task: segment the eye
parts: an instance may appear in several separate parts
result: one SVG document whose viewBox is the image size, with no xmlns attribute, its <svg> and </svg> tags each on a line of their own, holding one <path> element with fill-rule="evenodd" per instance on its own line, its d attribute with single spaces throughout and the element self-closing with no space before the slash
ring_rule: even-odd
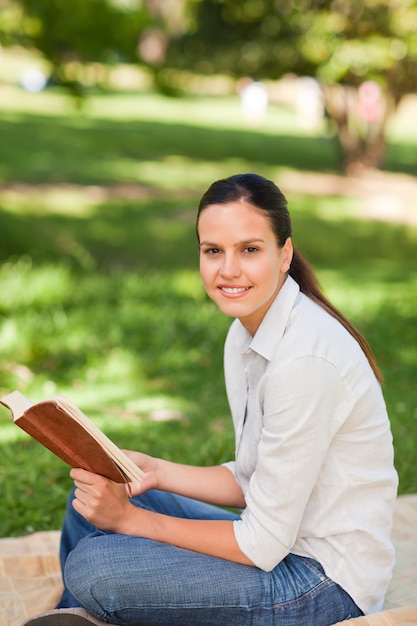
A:
<svg viewBox="0 0 417 626">
<path fill-rule="evenodd" d="M 250 253 L 248 254 L 253 254 L 259 251 L 259 248 L 255 246 L 247 246 L 242 250 L 245 252 Z"/>
<path fill-rule="evenodd" d="M 219 249 L 214 247 L 209 247 L 211 248 L 206 248 L 202 250 L 203 254 L 208 255 L 215 255 L 219 253 L 220 251 Z"/>
</svg>

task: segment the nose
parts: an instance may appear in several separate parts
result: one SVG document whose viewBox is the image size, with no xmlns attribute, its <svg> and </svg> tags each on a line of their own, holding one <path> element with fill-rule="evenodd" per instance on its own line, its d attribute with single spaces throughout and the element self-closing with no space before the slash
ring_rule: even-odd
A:
<svg viewBox="0 0 417 626">
<path fill-rule="evenodd" d="M 227 253 L 223 255 L 221 268 L 220 269 L 220 273 L 222 277 L 227 278 L 235 278 L 241 276 L 241 269 L 240 265 L 239 260 L 236 254 L 227 254 Z"/>
</svg>

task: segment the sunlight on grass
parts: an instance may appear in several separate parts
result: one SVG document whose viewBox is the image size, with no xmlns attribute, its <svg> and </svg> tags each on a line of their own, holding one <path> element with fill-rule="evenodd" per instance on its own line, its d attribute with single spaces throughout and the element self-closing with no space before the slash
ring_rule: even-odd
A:
<svg viewBox="0 0 417 626">
<path fill-rule="evenodd" d="M 201 97 L 185 96 L 178 98 L 156 96 L 152 93 L 137 93 L 126 96 L 126 94 L 109 96 L 105 99 L 92 97 L 89 103 L 88 110 L 91 115 L 98 118 L 114 118 L 115 112 L 122 119 L 156 120 L 161 123 L 181 122 L 185 124 L 211 126 L 217 128 L 241 128 L 247 126 L 241 108 L 238 94 L 230 96 L 206 96 Z M 269 132 L 276 132 L 284 129 L 289 132 L 297 134 L 306 132 L 300 128 L 295 111 L 286 106 L 270 105 L 261 126 L 262 130 Z"/>
<path fill-rule="evenodd" d="M 22 430 L 17 427 L 12 423 L 8 424 L 4 422 L 7 418 L 7 417 L 0 421 L 1 433 L 1 439 L 2 443 L 6 443 L 15 442 L 21 439 L 28 439 L 30 435 L 26 435 Z"/>
<path fill-rule="evenodd" d="M 1 108 L 9 112 L 16 118 L 21 113 L 41 113 L 48 110 L 48 115 L 68 115 L 81 114 L 81 120 L 85 121 L 89 118 L 128 121 L 140 120 L 171 124 L 177 122 L 188 125 L 201 125 L 218 128 L 244 128 L 246 123 L 242 113 L 238 94 L 231 96 L 208 96 L 202 97 L 184 96 L 180 98 L 165 97 L 151 92 L 91 95 L 87 98 L 81 111 L 76 108 L 75 103 L 69 95 L 54 89 L 48 89 L 38 93 L 29 93 L 17 86 L 9 85 L 3 87 L 6 96 Z M 283 129 L 296 134 L 305 133 L 298 124 L 295 112 L 288 108 L 275 105 L 271 105 L 261 127 L 268 132 L 276 132 Z"/>
<path fill-rule="evenodd" d="M 2 294 L 0 309 L 1 313 L 6 313 L 12 309 L 37 306 L 41 304 L 44 308 L 68 300 L 75 289 L 75 281 L 68 268 L 62 265 L 54 264 L 35 267 L 29 256 L 22 256 L 18 260 L 4 263 L 0 266 L 0 290 Z"/>
<path fill-rule="evenodd" d="M 195 167 L 195 161 L 191 158 L 171 155 L 157 161 L 141 161 L 136 167 L 136 174 L 143 183 L 156 186 L 164 190 L 180 191 L 189 188 L 194 188 L 200 191 L 205 189 L 212 181 L 237 173 L 257 169 L 252 166 L 248 168 L 248 164 L 245 159 L 231 158 L 224 160 L 217 164 L 203 160 L 199 161 L 198 167 Z M 274 180 L 279 180 L 280 174 L 289 168 L 281 167 L 263 167 L 263 175 Z M 120 170 L 121 177 L 126 176 L 127 172 L 121 165 Z"/>
<path fill-rule="evenodd" d="M 140 179 L 144 182 L 153 185 L 158 185 L 161 189 L 178 191 L 187 187 L 196 187 L 203 188 L 207 185 L 207 181 L 219 178 L 223 175 L 224 168 L 224 164 L 218 165 L 208 162 L 200 162 L 198 168 L 193 167 L 193 160 L 189 158 L 178 156 L 169 156 L 164 159 L 157 161 L 143 161 L 137 166 Z"/>
<path fill-rule="evenodd" d="M 402 278 L 398 277 L 395 282 L 387 281 L 387 277 L 383 273 L 379 275 L 372 271 L 362 271 L 360 283 L 350 275 L 344 275 L 340 271 L 324 270 L 320 272 L 321 283 L 331 300 L 335 302 L 340 309 L 348 311 L 350 316 L 371 318 L 381 313 L 383 315 L 386 305 L 395 308 L 399 317 L 409 315 L 414 312 L 417 299 L 417 277 L 411 274 Z"/>
<path fill-rule="evenodd" d="M 46 188 L 36 188 L 7 189 L 1 192 L 1 201 L 2 209 L 7 211 L 23 213 L 27 212 L 35 215 L 42 214 L 46 211 L 52 214 L 59 214 L 76 215 L 84 219 L 88 219 L 96 200 L 98 202 L 103 199 L 98 190 L 81 188 L 77 188 L 63 185 L 57 185 Z"/>
<path fill-rule="evenodd" d="M 175 273 L 170 281 L 170 286 L 173 292 L 182 297 L 188 297 L 200 301 L 205 300 L 206 296 L 202 285 L 199 273 L 195 270 L 185 270 L 180 272 Z M 197 250 L 197 243 L 196 248 Z"/>
<path fill-rule="evenodd" d="M 137 414 L 151 417 L 166 412 L 167 418 L 169 418 L 169 414 L 175 417 L 181 412 L 186 411 L 190 408 L 191 403 L 186 403 L 183 398 L 174 398 L 171 396 L 157 396 L 153 397 L 143 397 L 130 401 L 126 403 L 126 410 Z"/>
<path fill-rule="evenodd" d="M 21 87 L 12 85 L 2 85 L 2 93 L 3 95 L 1 108 L 9 113 L 17 121 L 20 115 L 26 113 L 37 113 L 44 114 L 46 110 L 49 115 L 53 116 L 70 115 L 74 114 L 75 105 L 73 100 L 64 92 L 57 92 L 53 90 L 47 90 L 36 93 L 31 93 L 24 91 Z"/>
</svg>

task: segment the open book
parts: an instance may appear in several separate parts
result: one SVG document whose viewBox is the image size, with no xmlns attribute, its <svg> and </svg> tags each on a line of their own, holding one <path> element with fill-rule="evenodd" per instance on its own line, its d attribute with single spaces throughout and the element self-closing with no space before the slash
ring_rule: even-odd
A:
<svg viewBox="0 0 417 626">
<path fill-rule="evenodd" d="M 141 483 L 144 473 L 120 449 L 71 402 L 62 395 L 32 404 L 21 392 L 15 391 L 0 399 L 0 403 L 11 410 L 15 424 L 21 428 L 65 462 L 72 467 L 79 467 L 107 477 L 118 483 L 129 482 Z"/>
</svg>

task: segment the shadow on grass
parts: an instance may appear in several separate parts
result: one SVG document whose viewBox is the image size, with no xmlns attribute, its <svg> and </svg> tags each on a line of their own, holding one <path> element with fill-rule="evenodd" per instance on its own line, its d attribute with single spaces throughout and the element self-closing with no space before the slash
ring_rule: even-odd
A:
<svg viewBox="0 0 417 626">
<path fill-rule="evenodd" d="M 312 209 L 308 214 L 293 212 L 294 238 L 295 244 L 316 267 L 330 269 L 335 268 L 345 271 L 349 271 L 349 267 L 368 269 L 372 269 L 373 264 L 385 265 L 384 271 L 397 276 L 402 269 L 410 271 L 417 260 L 417 229 L 412 229 L 406 225 L 379 221 L 347 219 L 329 220 L 321 217 L 314 211 L 314 204 L 319 209 L 320 199 L 313 204 L 309 201 Z M 360 274 L 355 278 L 360 282 Z"/>
<path fill-rule="evenodd" d="M 11 257 L 28 256 L 35 262 L 65 262 L 80 269 L 139 268 L 143 270 L 154 268 L 167 270 L 195 266 L 198 262 L 197 245 L 193 222 L 194 213 L 191 207 L 187 211 L 184 203 L 160 202 L 156 200 L 140 202 L 113 201 L 99 206 L 86 217 L 50 214 L 46 213 L 36 215 L 20 211 L 10 212 L 0 210 L 0 229 L 3 241 L 0 253 L 0 261 Z"/>
<path fill-rule="evenodd" d="M 411 143 L 401 143 L 393 141 L 388 144 L 386 156 L 384 160 L 384 169 L 391 172 L 408 174 L 412 176 L 417 176 L 417 168 L 416 161 L 417 149 L 415 144 Z"/>
<path fill-rule="evenodd" d="M 263 165 L 284 166 L 290 168 L 338 172 L 334 140 L 307 136 L 273 135 L 257 130 L 231 130 L 170 123 L 127 121 L 96 120 L 85 118 L 46 117 L 34 115 L 21 115 L 0 121 L 0 135 L 2 139 L 0 146 L 1 179 L 6 183 L 21 182 L 33 184 L 67 182 L 89 185 L 102 184 L 106 185 L 124 180 L 134 180 L 140 182 L 140 162 L 149 160 L 156 161 L 172 156 L 187 158 L 193 166 L 198 160 L 218 163 L 233 158 L 245 159 L 254 167 Z"/>
<path fill-rule="evenodd" d="M 303 170 L 340 173 L 340 156 L 335 138 L 273 134 L 257 129 L 234 130 L 196 126 L 177 123 L 143 121 L 99 120 L 82 117 L 49 117 L 38 115 L 4 115 L 0 123 L 0 164 L 0 178 L 5 183 L 56 184 L 66 182 L 88 185 L 106 185 L 123 181 L 141 182 L 141 163 L 175 157 L 187 159 L 193 167 L 198 161 L 220 163 L 236 158 L 246 160 L 254 171 L 265 166 L 275 166 Z M 386 167 L 390 170 L 415 175 L 415 146 L 394 143 L 387 148 Z"/>
</svg>

